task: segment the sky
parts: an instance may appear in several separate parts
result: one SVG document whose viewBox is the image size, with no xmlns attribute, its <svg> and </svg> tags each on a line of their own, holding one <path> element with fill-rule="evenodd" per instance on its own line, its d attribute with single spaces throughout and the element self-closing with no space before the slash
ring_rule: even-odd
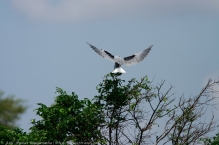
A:
<svg viewBox="0 0 219 145">
<path fill-rule="evenodd" d="M 82 1 L 70 0 L 8 0 L 0 2 L 0 90 L 5 91 L 5 96 L 10 95 L 15 95 L 17 99 L 24 99 L 28 108 L 27 112 L 22 115 L 17 125 L 27 131 L 31 127 L 30 120 L 36 118 L 36 113 L 37 103 L 42 103 L 47 105 L 51 105 L 57 95 L 55 92 L 56 87 L 60 87 L 68 93 L 74 92 L 79 95 L 79 99 L 88 98 L 93 98 L 97 93 L 96 86 L 102 81 L 104 76 L 113 70 L 114 65 L 111 61 L 102 58 L 95 53 L 86 43 L 87 42 L 99 48 L 106 50 L 115 55 L 125 57 L 145 49 L 152 45 L 154 45 L 148 56 L 142 62 L 137 65 L 127 67 L 123 65 L 123 69 L 128 73 L 122 75 L 121 78 L 127 81 L 133 78 L 139 79 L 145 76 L 152 80 L 154 85 L 159 84 L 161 80 L 165 80 L 165 85 L 164 90 L 173 85 L 174 87 L 175 97 L 180 97 L 184 92 L 184 96 L 193 96 L 198 94 L 205 85 L 209 78 L 217 79 L 219 76 L 219 0 L 186 0 L 182 1 L 168 0 L 164 1 L 160 0 L 92 0 L 80 0 Z M 219 115 L 217 110 L 214 115 Z M 219 86 L 214 88 L 219 90 Z"/>
</svg>

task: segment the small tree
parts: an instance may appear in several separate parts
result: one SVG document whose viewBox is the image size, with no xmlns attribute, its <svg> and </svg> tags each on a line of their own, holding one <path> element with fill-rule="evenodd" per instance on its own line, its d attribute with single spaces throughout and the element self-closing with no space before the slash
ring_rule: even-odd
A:
<svg viewBox="0 0 219 145">
<path fill-rule="evenodd" d="M 10 128 L 12 128 L 16 126 L 15 123 L 19 118 L 19 116 L 25 112 L 27 108 L 23 103 L 24 103 L 24 100 L 19 99 L 15 99 L 13 95 L 5 97 L 3 97 L 4 94 L 1 90 L 0 92 L 0 125 Z"/>
<path fill-rule="evenodd" d="M 82 142 L 86 143 L 95 142 L 103 142 L 104 137 L 101 134 L 98 128 L 104 121 L 104 117 L 97 105 L 93 104 L 89 99 L 79 100 L 77 95 L 73 92 L 72 95 L 67 95 L 67 93 L 58 87 L 56 92 L 60 94 L 56 98 L 54 104 L 48 107 L 41 103 L 37 104 L 40 106 L 37 110 L 37 115 L 41 116 L 43 119 L 39 121 L 32 120 L 33 127 L 31 127 L 32 134 L 34 133 L 36 137 L 36 141 L 40 140 L 37 138 L 42 137 L 40 141 L 48 141 L 53 143 L 60 142 L 66 142 L 70 140 L 77 142 Z"/>
</svg>

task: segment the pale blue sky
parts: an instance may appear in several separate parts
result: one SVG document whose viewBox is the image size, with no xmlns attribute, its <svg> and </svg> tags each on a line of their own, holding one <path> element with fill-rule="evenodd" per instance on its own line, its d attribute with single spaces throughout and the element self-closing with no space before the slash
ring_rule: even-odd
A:
<svg viewBox="0 0 219 145">
<path fill-rule="evenodd" d="M 91 98 L 97 94 L 96 87 L 105 75 L 113 70 L 114 64 L 110 61 L 100 57 L 85 43 L 87 42 L 99 48 L 105 49 L 113 54 L 123 56 L 127 56 L 144 49 L 150 45 L 154 45 L 148 56 L 140 64 L 128 67 L 124 66 L 123 68 L 127 73 L 121 76 L 123 79 L 128 80 L 134 77 L 138 79 L 147 75 L 151 81 L 155 75 L 154 84 L 160 83 L 161 80 L 166 80 L 166 89 L 171 84 L 175 86 L 174 90 L 177 98 L 183 93 L 188 96 L 197 94 L 202 88 L 209 77 L 219 78 L 219 4 L 218 0 L 188 0 L 180 1 L 170 0 L 166 1 L 156 0 L 120 0 L 119 2 L 115 0 L 107 0 L 103 1 L 97 0 L 88 1 L 62 0 L 40 0 L 36 1 L 32 0 L 2 0 L 0 3 L 0 41 L 0 89 L 7 94 L 14 94 L 17 98 L 21 98 L 27 100 L 28 110 L 21 118 L 18 124 L 27 131 L 30 126 L 30 120 L 36 117 L 33 110 L 37 108 L 37 103 L 42 103 L 49 105 L 54 102 L 55 92 L 56 87 L 64 88 L 69 94 L 73 91 L 78 94 L 80 99 L 87 98 Z"/>
</svg>

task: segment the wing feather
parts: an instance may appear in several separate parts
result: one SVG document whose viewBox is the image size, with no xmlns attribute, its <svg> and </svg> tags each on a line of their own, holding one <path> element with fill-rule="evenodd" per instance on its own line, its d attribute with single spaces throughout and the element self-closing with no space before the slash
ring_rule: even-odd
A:
<svg viewBox="0 0 219 145">
<path fill-rule="evenodd" d="M 88 43 L 87 43 L 95 52 L 104 58 L 106 58 L 114 62 L 115 62 L 114 55 L 113 55 L 110 53 L 102 49 L 99 49 L 92 45 Z"/>
<path fill-rule="evenodd" d="M 124 58 L 125 64 L 126 65 L 128 66 L 136 64 L 143 60 L 148 54 L 150 51 L 153 45 L 150 46 L 146 49 L 142 51 L 132 55 Z"/>
</svg>

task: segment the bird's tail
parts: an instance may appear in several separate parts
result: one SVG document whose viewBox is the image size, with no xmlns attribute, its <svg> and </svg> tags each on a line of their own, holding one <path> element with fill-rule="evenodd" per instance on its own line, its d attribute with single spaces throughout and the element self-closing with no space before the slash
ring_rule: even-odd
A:
<svg viewBox="0 0 219 145">
<path fill-rule="evenodd" d="M 111 73 L 127 73 L 120 67 L 118 68 L 117 68 Z"/>
</svg>

